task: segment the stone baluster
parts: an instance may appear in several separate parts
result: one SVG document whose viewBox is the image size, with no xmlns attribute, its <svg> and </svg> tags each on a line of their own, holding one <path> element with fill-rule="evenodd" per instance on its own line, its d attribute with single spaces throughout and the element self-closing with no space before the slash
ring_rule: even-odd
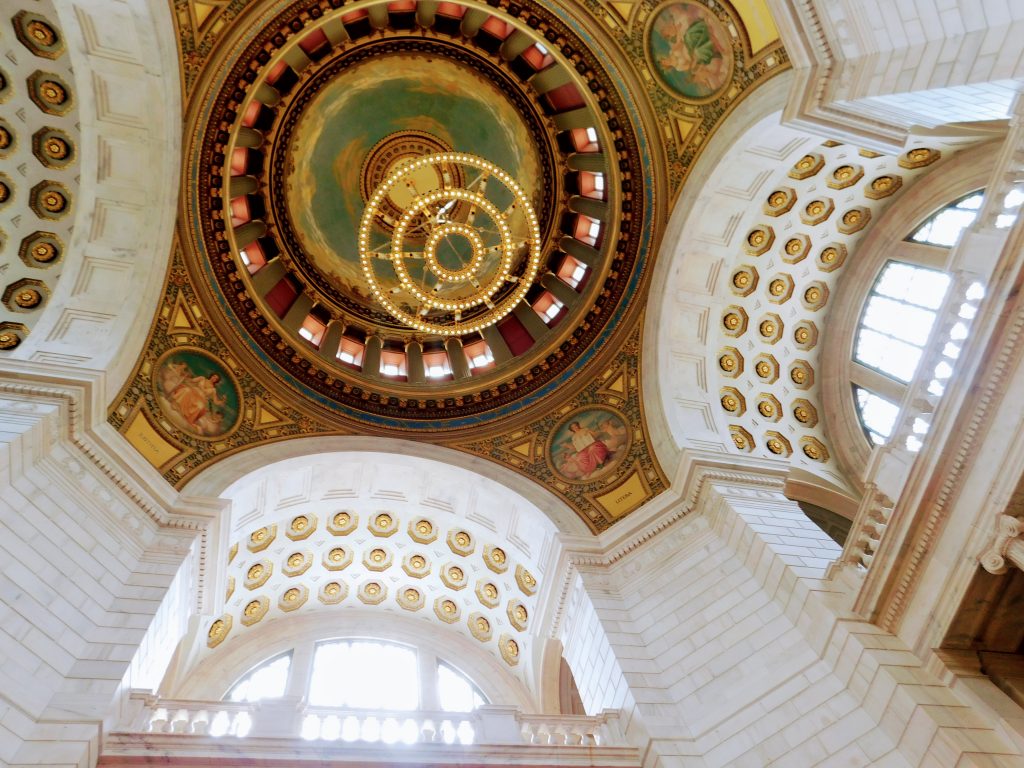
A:
<svg viewBox="0 0 1024 768">
<path fill-rule="evenodd" d="M 172 718 L 171 718 L 169 731 L 173 733 L 187 733 L 191 731 L 191 720 L 189 711 L 183 708 L 176 710 Z"/>
<path fill-rule="evenodd" d="M 166 709 L 162 707 L 156 707 L 153 711 L 148 726 L 148 732 L 159 733 L 164 732 L 168 724 L 168 714 Z"/>
<path fill-rule="evenodd" d="M 622 730 L 619 712 L 616 710 L 604 710 L 600 716 L 600 724 L 598 732 L 598 738 L 600 746 L 620 746 L 626 743 Z"/>
<path fill-rule="evenodd" d="M 851 528 L 851 532 L 843 552 L 838 562 L 852 565 L 865 569 L 869 568 L 879 548 L 892 513 L 893 504 L 890 499 L 876 488 L 869 488 L 865 494 Z"/>
</svg>

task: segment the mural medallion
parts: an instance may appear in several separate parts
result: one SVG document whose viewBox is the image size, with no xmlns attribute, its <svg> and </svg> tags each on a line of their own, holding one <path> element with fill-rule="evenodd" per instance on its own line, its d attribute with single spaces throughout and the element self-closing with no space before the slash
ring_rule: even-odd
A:
<svg viewBox="0 0 1024 768">
<path fill-rule="evenodd" d="M 153 380 L 154 395 L 164 414 L 177 428 L 193 436 L 205 439 L 220 438 L 233 431 L 239 422 L 240 408 L 239 390 L 233 379 L 220 362 L 205 352 L 192 348 L 176 348 L 163 355 L 154 367 Z"/>
<path fill-rule="evenodd" d="M 583 408 L 570 415 L 554 430 L 549 449 L 549 459 L 556 472 L 567 480 L 578 482 L 588 482 L 608 474 L 619 465 L 628 452 L 631 432 L 624 417 L 616 411 L 601 407 Z"/>
<path fill-rule="evenodd" d="M 672 93 L 685 99 L 706 100 L 716 95 L 732 79 L 733 55 L 730 35 L 719 19 L 706 6 L 685 0 L 665 5 L 653 15 L 648 34 L 648 56 L 652 67 L 662 82 Z"/>
</svg>

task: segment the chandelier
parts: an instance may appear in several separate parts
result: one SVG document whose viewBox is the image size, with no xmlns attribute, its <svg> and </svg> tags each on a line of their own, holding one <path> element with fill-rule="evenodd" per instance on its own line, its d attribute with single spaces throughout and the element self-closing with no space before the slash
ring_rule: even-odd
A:
<svg viewBox="0 0 1024 768">
<path fill-rule="evenodd" d="M 361 267 L 371 293 L 393 318 L 409 327 L 430 334 L 454 336 L 482 330 L 506 317 L 525 296 L 536 278 L 541 258 L 540 232 L 536 213 L 522 188 L 507 172 L 481 157 L 464 153 L 440 151 L 397 163 L 369 198 L 361 220 L 358 239 Z"/>
</svg>

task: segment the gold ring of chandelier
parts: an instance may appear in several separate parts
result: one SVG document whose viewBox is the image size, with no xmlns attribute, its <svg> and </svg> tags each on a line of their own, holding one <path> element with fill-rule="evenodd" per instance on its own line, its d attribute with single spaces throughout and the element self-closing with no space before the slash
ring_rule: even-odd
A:
<svg viewBox="0 0 1024 768">
<path fill-rule="evenodd" d="M 521 186 L 505 171 L 487 160 L 471 154 L 449 152 L 426 155 L 398 164 L 372 194 L 363 213 L 358 236 L 361 266 L 373 296 L 398 322 L 423 332 L 452 337 L 480 330 L 501 321 L 524 298 L 537 276 L 541 255 L 540 231 L 537 216 Z M 380 207 L 393 191 L 403 189 L 413 195 L 397 221 L 386 219 Z M 433 167 L 442 186 L 420 193 L 415 186 L 416 173 Z M 456 239 L 468 244 L 469 259 L 460 258 L 456 249 L 448 248 L 448 260 L 455 266 L 445 266 L 439 253 L 441 246 Z M 455 164 L 471 169 L 464 188 L 448 187 L 453 174 L 445 169 Z M 492 179 L 504 186 L 508 193 L 487 195 L 487 183 Z M 418 250 L 409 230 L 424 231 L 426 236 Z M 512 203 L 502 209 L 492 200 L 511 194 Z M 385 285 L 377 269 L 387 273 L 390 266 L 392 288 Z M 380 235 L 387 231 L 382 222 L 392 226 L 390 241 Z M 485 306 L 464 321 L 462 313 Z M 448 217 L 452 211 L 461 211 L 461 221 Z M 421 268 L 411 270 L 408 262 L 414 262 Z M 475 223 L 481 213 L 483 222 Z M 514 288 L 502 291 L 510 283 Z"/>
</svg>

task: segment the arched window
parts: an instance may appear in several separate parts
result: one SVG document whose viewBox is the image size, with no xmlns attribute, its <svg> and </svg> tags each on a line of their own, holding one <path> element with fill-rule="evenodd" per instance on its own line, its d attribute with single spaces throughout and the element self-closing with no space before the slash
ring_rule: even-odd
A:
<svg viewBox="0 0 1024 768">
<path fill-rule="evenodd" d="M 856 332 L 851 373 L 853 396 L 860 423 L 869 440 L 875 444 L 884 444 L 892 436 L 907 386 L 913 380 L 950 285 L 950 276 L 943 271 L 952 249 L 978 215 L 984 201 L 984 191 L 975 191 L 941 208 L 913 230 L 899 247 L 893 248 L 890 259 L 882 267 L 865 303 Z M 942 395 L 984 291 L 979 282 L 969 288 L 959 311 L 960 320 L 950 329 L 927 391 L 936 396 Z M 917 418 L 906 447 L 915 452 L 928 428 L 927 421 Z M 1006 206 L 1020 205 L 1012 192 L 1006 199 Z"/>
<path fill-rule="evenodd" d="M 373 641 L 324 641 L 316 646 L 308 694 L 308 702 L 314 706 L 360 709 L 414 710 L 420 707 L 420 688 L 417 655 L 414 649 L 396 644 Z"/>
<path fill-rule="evenodd" d="M 942 208 L 927 219 L 911 233 L 908 239 L 920 243 L 924 243 L 942 247 L 952 247 L 957 243 L 963 231 L 974 222 L 982 205 L 984 195 L 983 191 L 976 191 Z"/>
<path fill-rule="evenodd" d="M 412 646 L 374 639 L 324 640 L 314 644 L 310 669 L 296 669 L 292 664 L 293 650 L 266 660 L 249 671 L 230 688 L 224 699 L 233 702 L 251 702 L 282 697 L 288 689 L 304 697 L 311 707 L 404 711 L 435 708 L 445 712 L 468 712 L 488 702 L 478 686 L 452 665 Z M 289 686 L 292 676 L 299 677 Z M 425 669 L 429 677 L 425 678 L 421 671 Z"/>
<path fill-rule="evenodd" d="M 949 276 L 936 270 L 901 262 L 890 261 L 884 267 L 867 300 L 858 331 L 855 349 L 855 360 L 905 383 L 912 379 L 939 309 L 949 285 Z"/>
<path fill-rule="evenodd" d="M 449 665 L 443 662 L 438 664 L 437 675 L 437 693 L 441 710 L 449 712 L 469 712 L 485 704 L 486 701 L 479 689 L 464 675 Z"/>
<path fill-rule="evenodd" d="M 279 698 L 285 694 L 292 660 L 292 652 L 289 651 L 265 661 L 248 672 L 234 684 L 224 698 L 234 702 L 256 702 L 262 699 Z"/>
</svg>

